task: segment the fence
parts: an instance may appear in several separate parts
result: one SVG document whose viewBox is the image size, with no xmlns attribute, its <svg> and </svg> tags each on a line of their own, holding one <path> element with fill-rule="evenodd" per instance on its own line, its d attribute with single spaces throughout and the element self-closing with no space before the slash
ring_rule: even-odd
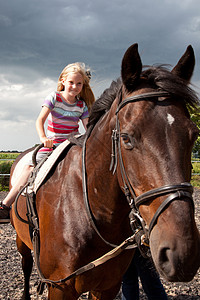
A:
<svg viewBox="0 0 200 300">
<path fill-rule="evenodd" d="M 14 161 L 14 159 L 0 159 L 0 161 Z M 0 176 L 10 176 L 10 174 L 0 174 Z M 192 159 L 192 163 L 200 163 L 200 161 L 193 161 Z M 200 175 L 200 173 L 192 173 L 192 175 Z"/>
<path fill-rule="evenodd" d="M 3 161 L 13 161 L 16 159 L 11 159 L 7 158 L 3 159 L 1 157 L 0 162 Z M 10 174 L 2 174 L 1 172 L 0 177 L 7 176 L 8 176 L 9 178 Z"/>
</svg>

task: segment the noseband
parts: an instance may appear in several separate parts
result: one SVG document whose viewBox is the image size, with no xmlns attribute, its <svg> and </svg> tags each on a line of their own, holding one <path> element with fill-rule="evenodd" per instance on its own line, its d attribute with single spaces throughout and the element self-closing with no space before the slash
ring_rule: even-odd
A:
<svg viewBox="0 0 200 300">
<path fill-rule="evenodd" d="M 122 108 L 128 104 L 133 102 L 144 101 L 148 101 L 153 98 L 157 97 L 166 97 L 171 95 L 164 91 L 158 91 L 156 92 L 152 92 L 129 97 L 124 100 L 119 104 L 115 114 L 116 114 L 116 125 L 112 135 L 112 149 L 110 170 L 113 169 L 113 173 L 115 173 L 119 158 L 119 162 L 123 184 L 122 190 L 123 190 L 128 202 L 131 209 L 130 218 L 131 226 L 134 231 L 138 230 L 138 227 L 142 226 L 146 236 L 150 236 L 152 230 L 156 223 L 159 216 L 166 208 L 171 202 L 176 200 L 186 198 L 190 200 L 194 206 L 192 195 L 193 191 L 193 187 L 189 182 L 171 185 L 164 186 L 150 190 L 138 196 L 137 197 L 127 175 L 123 161 L 122 156 L 120 140 L 120 125 L 118 115 Z M 147 203 L 149 201 L 161 196 L 165 196 L 169 195 L 161 204 L 158 208 L 153 217 L 147 229 L 144 221 L 140 215 L 139 210 L 140 205 Z M 159 101 L 164 101 L 166 98 L 163 99 Z"/>
</svg>

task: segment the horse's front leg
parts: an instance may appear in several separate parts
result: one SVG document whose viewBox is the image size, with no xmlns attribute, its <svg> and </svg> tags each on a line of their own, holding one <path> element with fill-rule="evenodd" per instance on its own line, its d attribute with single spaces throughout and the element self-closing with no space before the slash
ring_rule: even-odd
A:
<svg viewBox="0 0 200 300">
<path fill-rule="evenodd" d="M 30 300 L 29 287 L 29 283 L 30 277 L 32 270 L 33 262 L 33 258 L 31 252 L 31 251 L 21 240 L 17 234 L 17 236 L 16 241 L 18 250 L 22 256 L 22 267 L 24 275 L 24 289 L 22 297 L 22 300 Z"/>
<path fill-rule="evenodd" d="M 111 300 L 115 299 L 115 298 L 117 295 L 120 289 L 121 283 L 120 283 L 108 290 L 103 291 L 99 292 L 101 291 L 93 291 L 89 292 L 89 294 L 88 299 L 93 300 Z"/>
<path fill-rule="evenodd" d="M 52 286 L 48 284 L 47 283 L 48 289 L 48 300 L 77 300 L 79 297 L 79 293 L 77 293 L 74 287 L 74 283 L 70 283 L 72 284 L 66 285 L 66 284 L 55 287 L 56 286 Z"/>
</svg>

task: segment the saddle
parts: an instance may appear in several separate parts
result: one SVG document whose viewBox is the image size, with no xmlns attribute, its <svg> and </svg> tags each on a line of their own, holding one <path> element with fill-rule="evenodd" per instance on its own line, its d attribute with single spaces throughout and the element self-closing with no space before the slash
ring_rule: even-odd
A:
<svg viewBox="0 0 200 300">
<path fill-rule="evenodd" d="M 27 161 L 30 161 L 32 156 L 32 159 L 34 167 L 34 168 L 28 180 L 26 187 L 21 195 L 25 196 L 27 192 L 28 193 L 32 192 L 37 193 L 38 190 L 45 180 L 52 169 L 56 164 L 59 160 L 62 154 L 66 156 L 69 150 L 73 145 L 77 145 L 81 147 L 82 147 L 82 140 L 83 135 L 75 135 L 77 136 L 72 136 L 67 140 L 62 143 L 51 152 L 47 153 L 47 154 L 37 165 L 36 160 L 36 155 L 39 150 L 39 149 L 43 147 L 43 144 L 42 144 L 38 146 L 33 150 L 28 153 L 24 156 L 22 158 L 18 163 L 15 168 L 11 181 L 11 184 L 14 185 L 16 180 L 20 175 L 25 164 L 27 164 Z"/>
<path fill-rule="evenodd" d="M 12 184 L 14 184 L 14 180 L 19 176 L 19 173 L 22 169 L 24 164 L 29 160 L 31 155 L 33 160 L 34 168 L 30 175 L 28 180 L 26 184 L 22 187 L 17 196 L 15 200 L 14 206 L 14 210 L 17 217 L 20 221 L 29 225 L 30 236 L 32 241 L 34 235 L 34 231 L 39 230 L 39 226 L 38 222 L 36 206 L 35 200 L 36 198 L 36 194 L 38 190 L 45 181 L 48 180 L 48 176 L 53 168 L 55 167 L 57 163 L 61 158 L 66 156 L 69 150 L 73 145 L 77 145 L 82 148 L 83 135 L 75 135 L 77 136 L 72 136 L 67 140 L 60 144 L 56 149 L 49 153 L 36 165 L 36 155 L 39 149 L 43 147 L 43 143 L 35 148 L 35 149 L 24 156 L 18 163 L 13 173 L 13 178 Z M 18 204 L 19 195 L 26 196 L 27 214 L 28 221 L 24 219 L 19 215 L 17 206 Z"/>
</svg>

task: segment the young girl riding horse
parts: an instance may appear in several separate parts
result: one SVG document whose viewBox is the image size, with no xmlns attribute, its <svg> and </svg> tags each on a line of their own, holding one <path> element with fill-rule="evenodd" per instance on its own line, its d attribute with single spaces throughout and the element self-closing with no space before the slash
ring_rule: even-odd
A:
<svg viewBox="0 0 200 300">
<path fill-rule="evenodd" d="M 43 104 L 42 109 L 36 121 L 36 128 L 41 142 L 44 146 L 37 155 L 37 161 L 40 161 L 48 152 L 52 150 L 53 145 L 57 146 L 68 138 L 71 133 L 77 134 L 79 126 L 78 123 L 80 119 L 86 129 L 89 114 L 88 111 L 91 107 L 95 99 L 89 83 L 91 76 L 90 71 L 86 69 L 84 63 L 74 63 L 66 66 L 63 70 L 58 81 L 57 91 L 50 94 L 45 100 Z M 8 223 L 10 219 L 9 215 L 10 207 L 14 201 L 21 187 L 25 185 L 30 174 L 33 169 L 33 165 L 30 161 L 24 168 L 21 176 L 19 177 L 7 196 L 0 204 L 0 223 Z M 45 132 L 44 125 L 47 118 L 48 122 L 47 135 Z"/>
</svg>

